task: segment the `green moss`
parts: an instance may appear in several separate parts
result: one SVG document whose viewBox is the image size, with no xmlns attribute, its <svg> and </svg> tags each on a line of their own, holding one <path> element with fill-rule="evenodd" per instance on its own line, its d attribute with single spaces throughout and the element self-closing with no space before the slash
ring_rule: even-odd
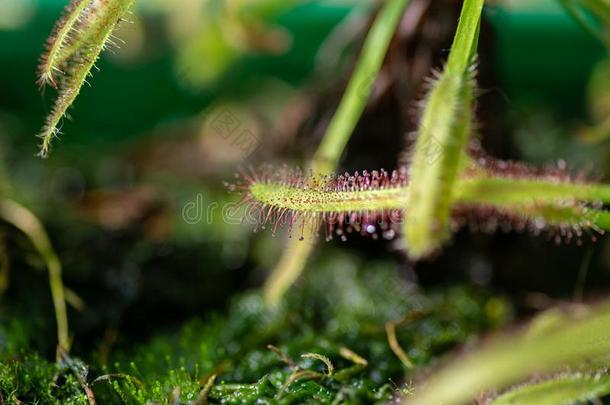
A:
<svg viewBox="0 0 610 405">
<path fill-rule="evenodd" d="M 3 358 L 0 364 L 0 391 L 5 403 L 12 404 L 22 403 L 59 404 L 84 404 L 88 404 L 86 395 L 77 378 L 70 370 L 64 366 L 49 362 L 41 358 L 36 353 L 28 353 L 11 358 Z"/>
<path fill-rule="evenodd" d="M 413 318 L 397 326 L 397 339 L 414 364 L 421 366 L 428 364 L 432 358 L 463 342 L 474 333 L 498 325 L 506 318 L 506 306 L 496 299 L 482 296 L 465 288 L 454 288 L 425 295 L 414 285 L 402 280 L 400 270 L 390 263 L 360 263 L 356 257 L 335 255 L 325 259 L 302 285 L 290 291 L 280 305 L 272 310 L 267 309 L 259 292 L 246 293 L 233 301 L 226 316 L 216 316 L 204 321 L 200 319 L 193 320 L 176 332 L 155 337 L 147 343 L 115 351 L 106 365 L 92 363 L 88 381 L 99 403 L 140 404 L 150 402 L 172 403 L 178 400 L 185 403 L 206 397 L 211 403 L 331 403 L 337 399 L 347 403 L 384 402 L 407 387 L 403 386 L 404 376 L 411 373 L 392 352 L 387 341 L 385 322 Z M 46 372 L 36 374 L 30 388 L 41 401 L 59 401 L 57 394 L 48 388 L 59 371 L 53 364 L 35 357 L 35 364 Z M 15 389 L 17 367 L 26 367 L 24 360 L 16 360 L 13 367 L 4 370 L 0 391 L 6 396 Z M 308 352 L 327 356 L 335 370 L 331 377 L 327 373 L 327 366 L 317 358 L 300 357 Z M 344 355 L 346 347 L 365 359 L 368 365 L 358 364 Z M 295 365 L 266 347 L 270 344 L 278 347 Z M 208 393 L 202 392 L 213 374 L 217 377 Z M 83 389 L 70 380 L 74 391 L 83 396 Z"/>
</svg>

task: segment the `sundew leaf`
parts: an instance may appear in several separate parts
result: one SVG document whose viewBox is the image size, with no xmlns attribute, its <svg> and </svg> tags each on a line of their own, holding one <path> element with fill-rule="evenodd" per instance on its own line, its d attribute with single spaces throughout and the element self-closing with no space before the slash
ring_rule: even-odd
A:
<svg viewBox="0 0 610 405">
<path fill-rule="evenodd" d="M 553 377 L 545 381 L 523 385 L 513 389 L 499 396 L 490 402 L 490 405 L 517 405 L 526 404 L 549 405 L 571 404 L 582 401 L 587 401 L 595 399 L 610 393 L 610 377 L 605 374 L 598 374 L 570 373 Z"/>
<path fill-rule="evenodd" d="M 390 173 L 382 170 L 351 175 L 347 174 L 334 177 L 315 176 L 311 177 L 287 174 L 283 179 L 281 174 L 276 178 L 269 178 L 264 175 L 245 184 L 246 191 L 263 204 L 280 209 L 292 210 L 301 212 L 366 211 L 401 208 L 410 211 L 410 207 L 404 205 L 405 201 L 412 192 L 412 184 L 397 172 Z M 610 185 L 587 183 L 560 182 L 542 179 L 519 179 L 497 176 L 476 176 L 465 176 L 457 181 L 456 200 L 463 203 L 487 204 L 501 207 L 526 203 L 552 204 L 558 201 L 578 201 L 610 203 Z"/>
<path fill-rule="evenodd" d="M 403 224 L 411 214 L 406 202 L 411 192 L 411 186 L 404 170 L 389 172 L 383 170 L 333 176 L 305 175 L 299 171 L 262 168 L 259 172 L 243 173 L 243 182 L 228 187 L 244 193 L 244 201 L 249 203 L 246 211 L 249 221 L 254 220 L 256 225 L 262 227 L 269 225 L 274 233 L 280 225 L 287 225 L 289 233 L 300 232 L 300 240 L 313 237 L 320 226 L 325 226 L 327 240 L 336 235 L 345 240 L 345 233 L 354 231 L 390 239 L 395 236 L 399 224 Z M 470 171 L 456 180 L 455 202 L 452 212 L 452 227 L 468 224 L 482 230 L 493 231 L 498 227 L 520 231 L 529 230 L 535 235 L 547 230 L 553 233 L 557 242 L 576 240 L 578 244 L 586 231 L 591 230 L 591 239 L 596 240 L 594 232 L 603 233 L 610 228 L 610 212 L 602 209 L 602 204 L 610 202 L 610 186 L 601 184 L 579 183 L 556 174 L 531 178 L 513 178 L 508 175 L 490 174 L 484 171 Z"/>
<path fill-rule="evenodd" d="M 110 41 L 113 29 L 126 13 L 135 0 L 92 0 L 73 3 L 65 17 L 65 21 L 59 23 L 58 28 L 59 35 L 52 35 L 48 55 L 44 57 L 40 74 L 40 81 L 49 81 L 53 84 L 58 84 L 58 96 L 41 132 L 42 143 L 39 155 L 45 158 L 48 154 L 52 140 L 59 134 L 59 125 L 67 110 L 74 102 L 97 60 Z M 55 76 L 54 72 L 58 72 L 60 77 Z"/>
<path fill-rule="evenodd" d="M 499 176 L 483 176 L 481 177 L 467 177 L 459 181 L 459 188 L 456 192 L 456 197 L 465 202 L 470 201 L 480 203 L 486 203 L 498 205 L 508 205 L 512 203 L 521 203 L 529 201 L 544 202 L 551 202 L 561 200 L 577 200 L 610 203 L 610 185 L 587 183 L 564 182 L 541 178 L 523 179 L 517 179 Z"/>
<path fill-rule="evenodd" d="M 414 259 L 422 258 L 441 246 L 450 237 L 450 222 L 452 206 L 455 198 L 454 186 L 465 156 L 465 150 L 471 131 L 473 92 L 472 63 L 478 40 L 480 18 L 484 0 L 466 0 L 463 5 L 460 19 L 448 60 L 443 71 L 438 78 L 434 80 L 431 90 L 425 101 L 410 166 L 411 190 L 405 206 L 411 211 L 408 220 L 404 222 L 403 229 L 407 252 Z M 435 150 L 436 155 L 431 155 L 431 150 Z"/>
<path fill-rule="evenodd" d="M 432 404 L 441 403 L 447 405 L 466 403 L 486 391 L 495 390 L 526 379 L 532 374 L 556 372 L 565 367 L 598 364 L 607 360 L 610 353 L 610 303 L 604 302 L 591 309 L 584 314 L 569 316 L 557 321 L 552 328 L 541 333 L 533 334 L 525 332 L 511 336 L 504 336 L 497 338 L 475 352 L 456 358 L 444 368 L 435 373 L 416 390 L 414 396 L 403 399 L 405 404 Z"/>
<path fill-rule="evenodd" d="M 85 10 L 91 3 L 87 0 L 73 0 L 66 8 L 63 16 L 56 24 L 51 35 L 47 41 L 47 50 L 41 57 L 38 74 L 39 76 L 38 82 L 41 88 L 46 84 L 50 84 L 54 87 L 59 86 L 56 78 L 64 74 L 63 67 L 63 62 L 69 58 L 70 51 L 67 51 L 71 44 L 78 36 L 78 25 L 82 21 Z"/>
</svg>

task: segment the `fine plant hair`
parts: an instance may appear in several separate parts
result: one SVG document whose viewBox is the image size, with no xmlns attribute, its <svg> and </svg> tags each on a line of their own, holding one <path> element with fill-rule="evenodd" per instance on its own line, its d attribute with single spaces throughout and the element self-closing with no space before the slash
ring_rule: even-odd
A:
<svg viewBox="0 0 610 405">
<path fill-rule="evenodd" d="M 58 94 L 53 107 L 39 135 L 42 140 L 39 155 L 44 157 L 48 155 L 53 138 L 57 137 L 60 131 L 60 123 L 69 108 L 74 102 L 102 51 L 111 45 L 117 46 L 112 37 L 112 33 L 118 22 L 122 21 L 123 17 L 128 11 L 134 0 L 73 0 L 71 4 L 67 6 L 63 16 L 57 23 L 47 43 L 47 49 L 41 58 L 38 75 L 38 83 L 41 88 L 48 84 L 57 89 Z"/>
</svg>

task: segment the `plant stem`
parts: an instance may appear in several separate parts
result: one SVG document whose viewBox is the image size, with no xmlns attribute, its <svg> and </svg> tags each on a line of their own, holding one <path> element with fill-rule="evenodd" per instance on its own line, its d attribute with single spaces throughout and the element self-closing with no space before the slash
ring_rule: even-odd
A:
<svg viewBox="0 0 610 405">
<path fill-rule="evenodd" d="M 455 200 L 455 182 L 465 163 L 466 146 L 472 131 L 473 79 L 471 65 L 476 51 L 483 0 L 465 0 L 463 5 L 453 44 L 445 68 L 434 84 L 426 100 L 413 149 L 412 163 L 410 167 L 411 192 L 407 200 L 407 206 L 411 214 L 402 227 L 407 251 L 412 259 L 418 259 L 430 254 L 449 238 L 452 206 Z"/>
<path fill-rule="evenodd" d="M 342 153 L 367 103 L 375 79 L 380 69 L 389 44 L 409 0 L 391 0 L 386 2 L 376 18 L 363 46 L 360 57 L 338 108 L 331 121 L 324 137 L 313 158 L 312 168 L 315 173 L 328 174 L 335 171 Z"/>
<path fill-rule="evenodd" d="M 336 170 L 341 155 L 365 107 L 376 77 L 381 67 L 390 42 L 407 5 L 410 0 L 387 0 L 383 6 L 376 18 L 363 46 L 358 62 L 339 106 L 331 121 L 323 139 L 311 162 L 311 167 L 314 173 L 328 174 Z M 305 241 L 290 240 L 279 262 L 267 282 L 264 289 L 265 300 L 269 306 L 277 304 L 287 289 L 294 283 L 301 273 L 314 246 L 311 230 L 305 230 Z"/>
<path fill-rule="evenodd" d="M 17 228 L 29 238 L 36 250 L 44 260 L 48 268 L 51 293 L 56 317 L 58 342 L 60 347 L 67 352 L 70 348 L 68 322 L 66 309 L 64 288 L 61 273 L 61 263 L 53 248 L 48 236 L 39 220 L 26 208 L 11 200 L 5 199 L 0 201 L 0 217 Z"/>
<path fill-rule="evenodd" d="M 468 178 L 460 182 L 458 193 L 463 202 L 470 202 L 497 204 L 506 204 L 522 202 L 527 199 L 541 201 L 551 201 L 562 199 L 584 200 L 593 202 L 598 201 L 610 204 L 610 186 L 601 184 L 585 184 L 562 182 L 544 179 L 515 179 L 504 177 L 485 177 L 478 178 Z"/>
</svg>

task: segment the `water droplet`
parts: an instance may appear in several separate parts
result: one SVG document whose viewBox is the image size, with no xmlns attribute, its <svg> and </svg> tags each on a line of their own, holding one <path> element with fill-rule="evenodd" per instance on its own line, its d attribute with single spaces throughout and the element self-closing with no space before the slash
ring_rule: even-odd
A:
<svg viewBox="0 0 610 405">
<path fill-rule="evenodd" d="M 388 240 L 392 240 L 395 236 L 396 233 L 395 232 L 393 229 L 390 229 L 383 233 L 383 235 L 384 239 Z"/>
<path fill-rule="evenodd" d="M 375 232 L 375 226 L 371 224 L 370 224 L 366 226 L 366 232 L 370 234 L 371 234 Z"/>
</svg>

